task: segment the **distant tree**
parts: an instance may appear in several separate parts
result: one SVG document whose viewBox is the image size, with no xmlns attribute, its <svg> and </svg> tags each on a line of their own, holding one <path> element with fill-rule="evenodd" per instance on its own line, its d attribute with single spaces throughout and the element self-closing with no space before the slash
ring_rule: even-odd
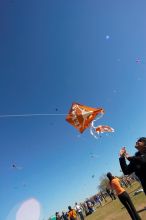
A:
<svg viewBox="0 0 146 220">
<path fill-rule="evenodd" d="M 98 185 L 98 189 L 101 191 L 105 191 L 105 190 L 107 186 L 109 181 L 108 180 L 106 176 L 106 174 L 103 174 L 99 179 L 100 184 Z"/>
</svg>

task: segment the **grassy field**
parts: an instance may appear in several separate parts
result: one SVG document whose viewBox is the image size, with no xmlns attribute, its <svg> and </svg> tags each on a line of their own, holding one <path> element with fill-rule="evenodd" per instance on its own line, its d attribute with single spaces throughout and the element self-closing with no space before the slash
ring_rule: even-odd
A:
<svg viewBox="0 0 146 220">
<path fill-rule="evenodd" d="M 131 218 L 128 213 L 127 211 L 120 202 L 118 198 L 112 202 L 110 198 L 107 198 L 107 203 L 103 202 L 103 205 L 98 207 L 97 205 L 96 210 L 93 214 L 92 214 L 86 217 L 86 220 L 130 220 Z M 143 192 L 141 192 L 135 196 L 133 195 L 135 191 L 141 188 L 140 184 L 137 182 L 133 183 L 133 184 L 131 188 L 126 188 L 126 190 L 129 194 L 135 206 L 137 211 L 138 211 L 140 216 L 141 216 L 142 220 L 146 220 L 146 210 L 142 210 L 145 206 L 146 208 L 146 197 Z"/>
</svg>

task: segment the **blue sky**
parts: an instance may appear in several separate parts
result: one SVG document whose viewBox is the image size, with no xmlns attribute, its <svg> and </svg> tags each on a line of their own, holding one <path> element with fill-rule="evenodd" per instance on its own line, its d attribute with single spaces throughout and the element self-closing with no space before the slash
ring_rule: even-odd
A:
<svg viewBox="0 0 146 220">
<path fill-rule="evenodd" d="M 1 209 L 0 218 L 6 220 L 14 220 L 19 206 L 23 201 L 33 197 L 39 201 L 42 207 L 42 218 L 46 219 L 56 211 L 66 209 L 68 205 L 72 205 L 77 201 L 82 201 L 96 192 L 100 176 L 109 171 L 118 176 L 120 168 L 118 161 L 118 153 L 121 146 L 125 145 L 131 154 L 135 153 L 134 144 L 137 138 L 145 135 L 146 105 L 145 99 L 146 89 L 146 15 L 145 11 L 146 5 L 145 0 L 109 0 L 84 1 L 50 0 L 27 0 L 23 1 L 7 0 L 0 3 L 0 98 L 1 105 L 0 115 L 31 114 L 59 114 L 55 116 L 12 117 L 0 118 L 0 187 L 2 193 L 0 199 Z M 99 120 L 97 124 L 106 124 L 114 128 L 115 132 L 107 136 L 103 134 L 98 140 L 91 136 L 88 128 L 83 134 L 79 135 L 78 131 L 64 120 L 73 101 L 92 107 L 104 107 L 105 115 Z M 23 169 L 11 169 L 14 163 Z M 90 154 L 96 154 L 97 158 L 91 158 Z M 141 59 L 138 64 L 135 59 Z M 91 178 L 94 173 L 95 177 Z"/>
</svg>

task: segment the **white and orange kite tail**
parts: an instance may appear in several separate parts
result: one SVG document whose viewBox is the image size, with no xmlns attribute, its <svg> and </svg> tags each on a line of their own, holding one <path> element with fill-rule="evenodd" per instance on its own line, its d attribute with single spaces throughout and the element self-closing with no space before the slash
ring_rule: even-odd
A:
<svg viewBox="0 0 146 220">
<path fill-rule="evenodd" d="M 95 118 L 99 118 L 103 116 L 104 112 L 104 109 L 102 108 L 94 108 L 83 105 L 77 103 L 73 103 L 66 118 L 67 123 L 68 122 L 76 128 L 80 133 L 84 132 L 85 129 L 89 127 L 91 123 Z"/>
<path fill-rule="evenodd" d="M 98 133 L 110 132 L 114 132 L 115 131 L 112 127 L 105 125 L 99 125 L 99 126 L 95 128 L 95 131 Z"/>
</svg>

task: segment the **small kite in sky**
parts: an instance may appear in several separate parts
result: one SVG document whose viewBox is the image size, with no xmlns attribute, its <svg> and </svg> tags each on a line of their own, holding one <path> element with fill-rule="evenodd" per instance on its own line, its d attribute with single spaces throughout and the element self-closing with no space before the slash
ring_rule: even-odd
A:
<svg viewBox="0 0 146 220">
<path fill-rule="evenodd" d="M 22 185 L 24 188 L 28 186 L 26 185 L 28 184 L 24 183 Z"/>
<path fill-rule="evenodd" d="M 12 168 L 16 168 L 16 165 L 14 164 L 12 164 Z"/>
<path fill-rule="evenodd" d="M 92 178 L 96 177 L 94 176 L 96 175 L 92 175 Z"/>
<path fill-rule="evenodd" d="M 138 57 L 136 60 L 137 65 L 138 64 L 142 63 L 141 62 L 141 61 Z"/>
<path fill-rule="evenodd" d="M 98 155 L 91 153 L 90 152 L 90 157 L 93 158 L 97 158 L 98 156 Z"/>
<path fill-rule="evenodd" d="M 12 164 L 12 169 L 20 170 L 24 168 L 22 167 L 20 167 L 15 164 Z"/>
<path fill-rule="evenodd" d="M 83 105 L 77 103 L 73 103 L 69 112 L 66 118 L 67 123 L 68 122 L 76 128 L 80 133 L 84 132 L 85 129 L 89 127 L 92 121 L 96 118 L 96 119 L 100 117 L 104 114 L 104 109 L 102 108 L 94 108 Z"/>
</svg>

